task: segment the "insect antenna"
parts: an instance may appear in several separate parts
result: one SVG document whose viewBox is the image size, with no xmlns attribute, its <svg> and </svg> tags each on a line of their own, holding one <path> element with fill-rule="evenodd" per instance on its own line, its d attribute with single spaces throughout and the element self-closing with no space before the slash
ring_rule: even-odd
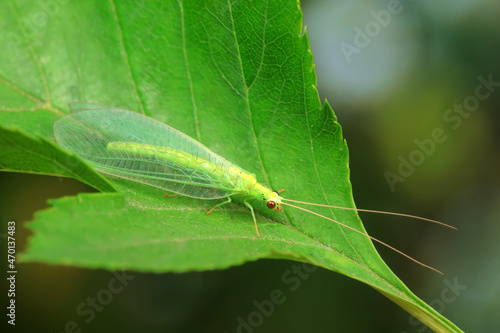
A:
<svg viewBox="0 0 500 333">
<path fill-rule="evenodd" d="M 412 257 L 397 249 L 376 238 L 354 228 L 343 223 L 305 208 L 290 204 L 291 203 L 282 202 L 282 204 L 288 206 L 304 211 L 323 218 L 338 224 L 349 229 L 369 238 L 372 240 L 377 242 L 398 253 L 416 263 L 422 266 L 432 270 L 442 275 L 444 275 L 442 272 L 413 258 Z"/>
<path fill-rule="evenodd" d="M 382 214 L 398 216 L 406 217 L 416 219 L 433 223 L 438 224 L 455 230 L 459 230 L 455 227 L 439 221 L 426 218 L 418 216 L 407 214 L 391 212 L 365 209 L 353 208 L 338 206 L 326 205 L 300 201 L 289 199 L 281 198 L 282 201 L 286 201 L 291 202 L 303 204 L 315 206 L 331 208 L 347 210 L 351 210 L 361 212 L 365 212 Z"/>
</svg>

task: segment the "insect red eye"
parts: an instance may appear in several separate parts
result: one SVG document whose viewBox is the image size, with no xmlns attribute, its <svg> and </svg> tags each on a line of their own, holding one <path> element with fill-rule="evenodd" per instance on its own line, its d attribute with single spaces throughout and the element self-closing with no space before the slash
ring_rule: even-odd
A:
<svg viewBox="0 0 500 333">
<path fill-rule="evenodd" d="M 273 201 L 268 201 L 267 203 L 267 207 L 271 209 L 274 209 L 276 205 L 277 204 Z"/>
</svg>

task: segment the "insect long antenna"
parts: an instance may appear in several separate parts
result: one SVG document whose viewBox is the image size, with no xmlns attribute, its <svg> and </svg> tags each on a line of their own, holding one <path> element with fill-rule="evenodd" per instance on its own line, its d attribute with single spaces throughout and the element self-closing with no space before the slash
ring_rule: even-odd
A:
<svg viewBox="0 0 500 333">
<path fill-rule="evenodd" d="M 383 214 L 398 216 L 406 217 L 420 220 L 438 224 L 452 229 L 459 230 L 455 227 L 439 221 L 426 218 L 418 216 L 407 214 L 391 212 L 365 209 L 353 208 L 338 206 L 326 205 L 300 201 L 289 199 L 283 198 L 280 200 L 291 202 L 309 205 L 323 207 L 339 209 L 347 210 L 351 210 L 361 212 L 365 212 Z"/>
<path fill-rule="evenodd" d="M 297 206 L 284 202 L 281 203 L 284 205 L 289 206 L 312 214 L 328 220 L 338 224 L 344 227 L 356 232 L 373 240 L 398 253 L 416 263 L 422 266 L 432 270 L 442 275 L 445 275 L 438 270 L 415 259 L 401 251 L 391 246 L 376 238 L 354 228 L 343 223 L 305 208 Z"/>
</svg>

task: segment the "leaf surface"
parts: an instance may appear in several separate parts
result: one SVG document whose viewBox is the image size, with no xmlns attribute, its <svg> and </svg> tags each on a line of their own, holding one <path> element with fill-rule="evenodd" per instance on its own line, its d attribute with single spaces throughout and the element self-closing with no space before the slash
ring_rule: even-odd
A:
<svg viewBox="0 0 500 333">
<path fill-rule="evenodd" d="M 262 258 L 282 258 L 312 263 L 357 279 L 375 288 L 439 332 L 456 332 L 460 330 L 413 294 L 387 267 L 368 238 L 321 218 L 288 207 L 280 214 L 268 211 L 261 202 L 254 203 L 262 237 L 257 237 L 248 208 L 236 203 L 222 207 L 207 216 L 206 212 L 218 202 L 181 197 L 167 198 L 158 190 L 128 181 L 104 178 L 82 161 L 54 145 L 53 122 L 68 112 L 67 103 L 77 101 L 101 103 L 133 110 L 155 118 L 191 136 L 230 161 L 255 173 L 259 181 L 274 189 L 286 188 L 285 197 L 324 204 L 354 207 L 349 179 L 348 154 L 340 126 L 329 104 L 321 105 L 316 87 L 316 74 L 307 34 L 302 34 L 302 15 L 298 3 L 290 0 L 264 2 L 166 1 L 159 3 L 124 1 L 107 2 L 91 1 L 62 3 L 43 26 L 31 19 L 41 9 L 24 0 L 0 4 L 0 13 L 6 32 L 0 35 L 0 41 L 8 51 L 0 53 L 0 122 L 2 126 L 0 164 L 4 170 L 74 177 L 106 193 L 86 194 L 51 201 L 52 208 L 38 213 L 30 226 L 34 233 L 23 260 L 85 267 L 160 272 L 220 269 Z M 329 209 L 314 210 L 363 231 L 363 227 L 356 213 Z"/>
</svg>

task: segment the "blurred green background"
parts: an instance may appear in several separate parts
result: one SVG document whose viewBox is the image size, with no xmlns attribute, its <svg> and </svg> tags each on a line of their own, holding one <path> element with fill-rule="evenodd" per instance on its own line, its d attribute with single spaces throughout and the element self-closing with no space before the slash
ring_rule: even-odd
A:
<svg viewBox="0 0 500 333">
<path fill-rule="evenodd" d="M 397 11 L 390 5 L 394 1 L 303 1 L 302 6 L 316 65 L 320 96 L 329 100 L 339 119 L 349 146 L 351 177 L 357 207 L 410 213 L 437 219 L 458 227 L 458 232 L 423 223 L 383 216 L 361 216 L 370 234 L 445 272 L 444 278 L 383 248 L 377 247 L 388 264 L 414 292 L 465 331 L 492 332 L 497 330 L 500 304 L 500 117 L 498 110 L 500 103 L 500 4 L 494 0 L 460 1 L 401 1 Z M 289 274 L 296 263 L 276 260 L 262 260 L 222 271 L 180 274 L 141 274 L 128 271 L 131 281 L 103 307 L 94 309 L 95 319 L 87 323 L 88 316 L 78 314 L 77 309 L 89 310 L 91 298 L 104 297 L 114 275 L 108 271 L 30 264 L 19 266 L 16 297 L 18 306 L 16 332 L 63 332 L 75 322 L 83 332 L 237 332 L 239 316 L 247 322 L 257 308 L 255 304 L 269 299 L 273 289 L 282 290 L 285 299 L 253 332 L 424 332 L 423 327 L 393 303 L 367 286 L 329 271 L 318 269 L 307 275 Z M 6 230 L 5 220 L 16 220 L 18 252 L 25 248 L 29 234 L 24 226 L 38 209 L 47 208 L 47 199 L 93 190 L 73 180 L 0 172 L 2 187 L 0 205 L 3 237 Z M 391 187 L 387 182 L 386 172 L 397 174 L 402 159 L 418 165 Z M 441 129 L 447 139 L 435 144 L 431 154 L 420 153 L 416 141 L 429 143 L 435 129 Z M 474 100 L 481 78 L 494 81 L 489 90 L 478 88 L 484 98 Z M 452 111 L 465 103 L 464 110 L 462 114 Z M 292 284 L 284 275 L 296 277 Z M 6 249 L 6 241 L 1 237 L 2 247 Z M 453 284 L 461 286 L 451 290 Z"/>
</svg>

